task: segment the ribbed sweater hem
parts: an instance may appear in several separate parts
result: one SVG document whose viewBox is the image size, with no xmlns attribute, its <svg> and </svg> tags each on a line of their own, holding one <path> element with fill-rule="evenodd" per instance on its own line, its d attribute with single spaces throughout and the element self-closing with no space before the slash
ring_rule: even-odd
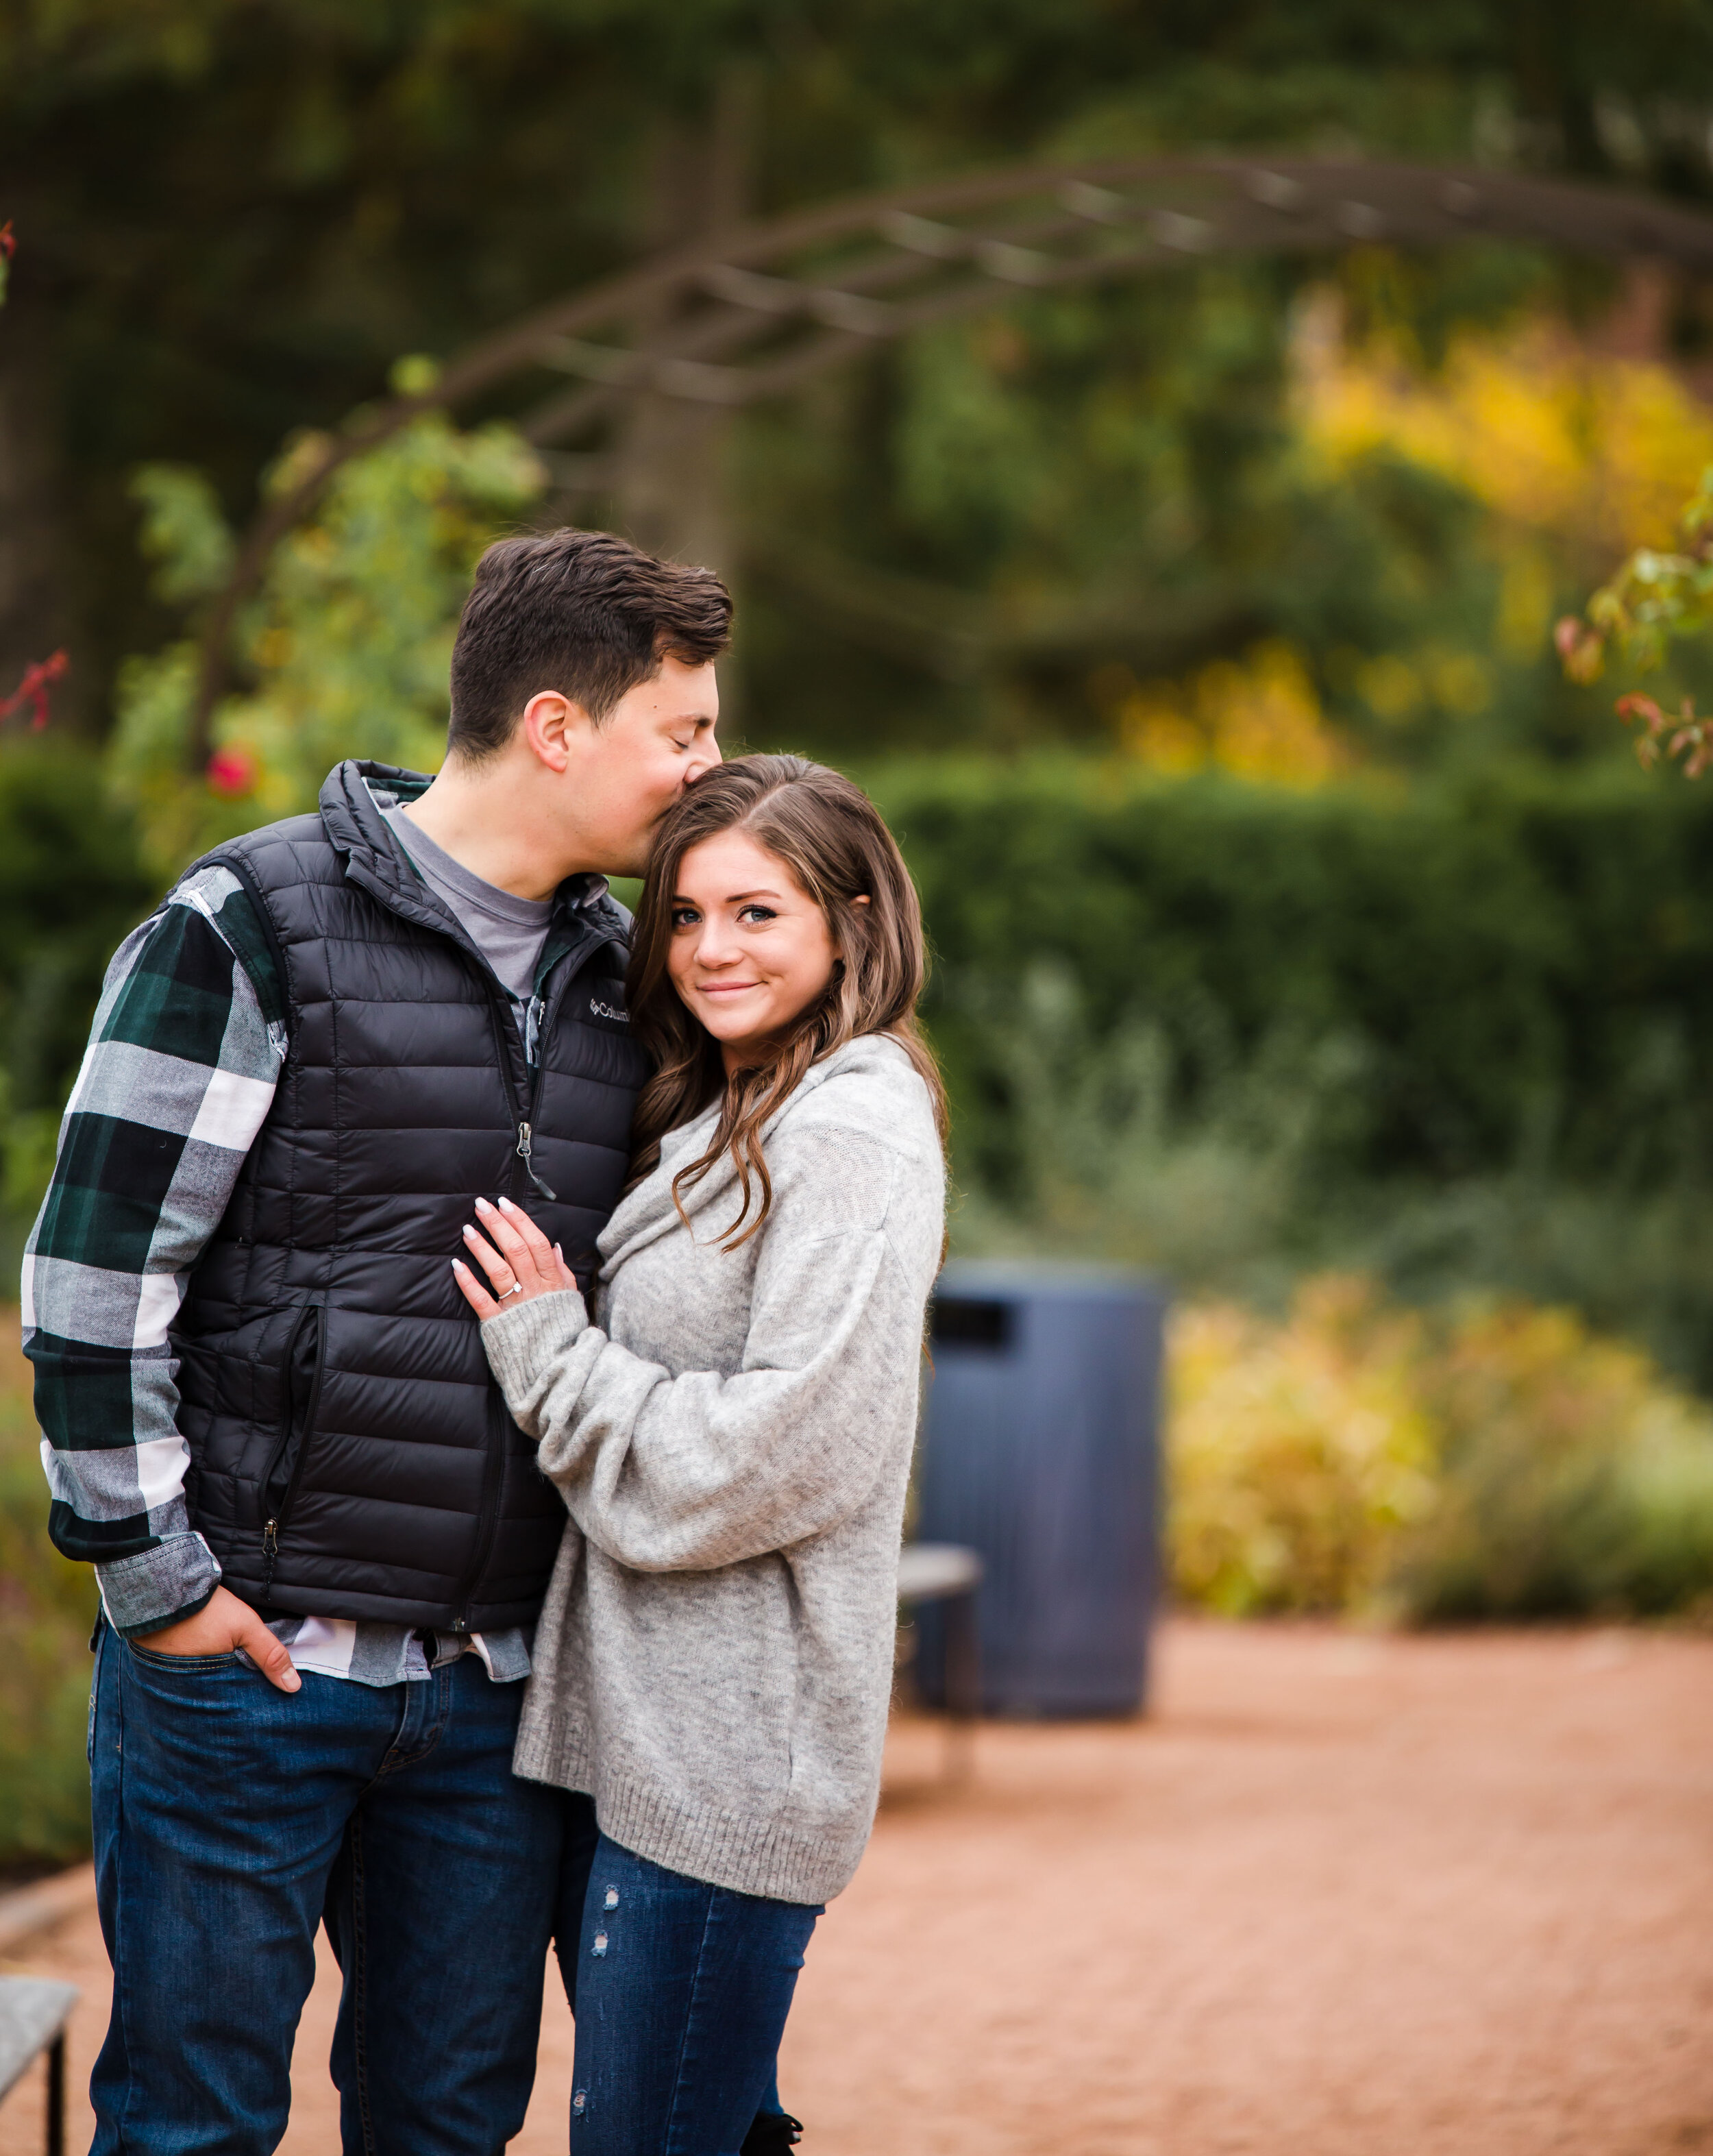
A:
<svg viewBox="0 0 1713 2156">
<path fill-rule="evenodd" d="M 600 1830 L 620 1846 L 667 1869 L 735 1892 L 813 1907 L 830 1901 L 850 1882 L 866 1844 L 872 1816 L 842 1829 L 810 1834 L 777 1818 L 751 1816 L 702 1804 L 656 1784 L 594 1770 L 587 1732 L 550 1713 L 537 1722 L 527 1714 L 515 1750 L 514 1769 L 521 1777 L 593 1794 Z"/>
<path fill-rule="evenodd" d="M 502 1304 L 497 1315 L 482 1322 L 481 1335 L 492 1370 L 509 1398 L 526 1392 L 536 1373 L 558 1353 L 572 1345 L 585 1329 L 589 1320 L 582 1296 L 575 1290 L 556 1290 L 518 1302 Z"/>
</svg>

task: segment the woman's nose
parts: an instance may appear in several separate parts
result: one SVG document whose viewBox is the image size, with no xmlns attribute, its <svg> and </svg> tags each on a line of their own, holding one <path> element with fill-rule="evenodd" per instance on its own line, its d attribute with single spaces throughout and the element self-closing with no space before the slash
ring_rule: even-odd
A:
<svg viewBox="0 0 1713 2156">
<path fill-rule="evenodd" d="M 736 941 L 723 924 L 705 921 L 695 949 L 696 960 L 702 967 L 711 970 L 728 966 L 736 962 L 741 954 Z"/>
</svg>

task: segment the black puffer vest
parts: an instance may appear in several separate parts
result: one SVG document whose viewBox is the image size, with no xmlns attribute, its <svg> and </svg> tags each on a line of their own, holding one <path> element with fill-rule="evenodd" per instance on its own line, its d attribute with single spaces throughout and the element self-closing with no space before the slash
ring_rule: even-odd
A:
<svg viewBox="0 0 1713 2156">
<path fill-rule="evenodd" d="M 410 798 L 427 781 L 383 766 L 346 762 L 323 787 L 320 812 L 266 827 L 210 855 L 248 885 L 275 945 L 289 1045 L 274 1097 L 217 1233 L 194 1270 L 175 1330 L 192 1517 L 220 1560 L 228 1587 L 259 1608 L 469 1631 L 529 1621 L 537 1612 L 562 1534 L 564 1509 L 490 1378 L 476 1323 L 449 1270 L 476 1194 L 513 1196 L 579 1265 L 615 1204 L 624 1178 L 633 1101 L 647 1068 L 624 1020 L 625 916 L 609 898 L 579 906 L 562 893 L 543 947 L 528 1065 L 506 993 L 473 942 L 418 877 L 382 821 L 365 778 Z"/>
</svg>

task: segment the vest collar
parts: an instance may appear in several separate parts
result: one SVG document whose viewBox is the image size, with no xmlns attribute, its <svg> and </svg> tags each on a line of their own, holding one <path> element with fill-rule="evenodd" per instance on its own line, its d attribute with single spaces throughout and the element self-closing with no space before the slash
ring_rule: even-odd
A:
<svg viewBox="0 0 1713 2156">
<path fill-rule="evenodd" d="M 346 875 L 403 918 L 451 937 L 486 964 L 476 944 L 424 883 L 379 810 L 370 788 L 377 787 L 407 802 L 419 798 L 431 783 L 430 775 L 367 759 L 347 759 L 334 767 L 320 789 L 319 807 L 328 839 L 344 862 Z M 604 941 L 628 947 L 628 920 L 623 910 L 607 894 L 604 880 L 574 875 L 556 891 L 538 978 L 541 978 L 570 951 L 583 952 Z M 600 884 L 599 895 L 591 896 L 592 884 Z"/>
</svg>

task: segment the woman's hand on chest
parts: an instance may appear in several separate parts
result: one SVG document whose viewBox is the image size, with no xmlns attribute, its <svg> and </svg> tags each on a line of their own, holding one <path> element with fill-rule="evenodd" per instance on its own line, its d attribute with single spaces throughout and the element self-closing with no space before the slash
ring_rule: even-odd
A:
<svg viewBox="0 0 1713 2156">
<path fill-rule="evenodd" d="M 474 1224 L 463 1229 L 465 1245 L 487 1277 L 491 1293 L 467 1264 L 455 1258 L 451 1263 L 459 1286 L 478 1317 L 485 1322 L 514 1302 L 567 1289 L 576 1290 L 579 1283 L 559 1250 L 521 1208 L 503 1197 L 497 1206 L 480 1197 L 474 1201 L 481 1226 L 493 1240 L 490 1244 Z"/>
</svg>

